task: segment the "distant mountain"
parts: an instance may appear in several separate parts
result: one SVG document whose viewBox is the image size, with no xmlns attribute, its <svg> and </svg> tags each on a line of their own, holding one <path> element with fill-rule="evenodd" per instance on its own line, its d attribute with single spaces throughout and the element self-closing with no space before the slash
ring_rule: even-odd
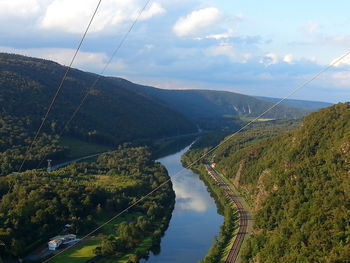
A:
<svg viewBox="0 0 350 263">
<path fill-rule="evenodd" d="M 319 110 L 319 109 L 328 107 L 333 105 L 332 103 L 315 101 L 309 101 L 292 99 L 288 99 L 284 101 L 283 100 L 282 104 L 288 106 L 303 109 L 313 111 Z M 275 103 L 281 100 L 280 98 L 274 98 L 266 97 L 256 96 L 256 98 L 270 102 Z"/>
<path fill-rule="evenodd" d="M 112 145 L 130 141 L 142 141 L 157 138 L 168 137 L 195 132 L 199 128 L 210 130 L 237 129 L 241 123 L 240 117 L 256 117 L 270 107 L 272 103 L 249 96 L 230 92 L 205 90 L 165 90 L 136 84 L 120 78 L 106 77 L 101 76 L 98 83 L 79 112 L 66 130 L 64 135 L 81 139 L 86 141 Z M 66 67 L 51 61 L 11 54 L 0 53 L 0 162 L 7 163 L 11 160 L 12 164 L 2 166 L 1 171 L 10 171 L 20 163 L 25 148 L 33 137 L 65 71 Z M 69 74 L 45 125 L 41 136 L 32 153 L 29 157 L 29 164 L 32 160 L 33 166 L 39 157 L 39 151 L 54 154 L 56 159 L 64 155 L 65 149 L 59 146 L 56 136 L 79 104 L 86 91 L 98 75 L 81 71 L 73 68 Z M 280 119 L 297 118 L 307 115 L 309 111 L 301 109 L 280 105 L 264 116 L 265 118 Z"/>
<path fill-rule="evenodd" d="M 225 91 L 203 90 L 166 90 L 143 86 L 138 86 L 139 90 L 152 96 L 164 102 L 168 106 L 177 111 L 194 120 L 198 120 L 212 118 L 221 118 L 226 116 L 247 117 L 254 117 L 258 116 L 274 104 L 251 96 Z M 298 118 L 302 116 L 307 115 L 310 111 L 293 107 L 279 105 L 264 116 L 264 118 L 283 119 Z"/>
</svg>

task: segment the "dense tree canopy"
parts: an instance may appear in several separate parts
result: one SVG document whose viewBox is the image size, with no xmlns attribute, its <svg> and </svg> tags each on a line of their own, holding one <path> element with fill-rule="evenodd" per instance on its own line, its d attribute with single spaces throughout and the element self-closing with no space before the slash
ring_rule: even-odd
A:
<svg viewBox="0 0 350 263">
<path fill-rule="evenodd" d="M 255 213 L 255 230 L 253 235 L 249 240 L 243 254 L 243 262 L 346 262 L 350 257 L 350 140 L 350 103 L 336 105 L 307 116 L 301 126 L 294 130 L 278 136 L 254 136 L 259 130 L 254 130 L 244 134 L 221 146 L 215 153 L 215 160 L 218 164 L 218 169 L 234 182 L 243 191 L 250 195 Z"/>
<path fill-rule="evenodd" d="M 181 114 L 173 110 L 154 98 L 135 89 L 135 84 L 116 78 L 101 77 L 94 90 L 90 90 L 90 95 L 78 113 L 68 127 L 64 130 L 64 135 L 89 142 L 93 142 L 112 146 L 131 141 L 140 141 L 177 135 L 197 131 L 196 126 Z M 65 67 L 51 61 L 26 57 L 17 55 L 0 53 L 0 175 L 4 175 L 11 171 L 17 171 L 25 151 L 39 126 L 50 102 L 65 72 Z M 80 103 L 85 94 L 96 78 L 97 75 L 72 69 L 66 80 L 44 127 L 38 142 L 30 153 L 29 160 L 24 168 L 35 168 L 39 161 L 49 152 L 49 158 L 64 158 L 67 150 L 57 145 L 57 136 L 63 129 L 65 124 Z"/>
<path fill-rule="evenodd" d="M 95 226 L 96 222 L 95 218 L 97 213 L 112 213 L 121 211 L 138 199 L 169 179 L 164 167 L 150 159 L 150 153 L 144 148 L 124 148 L 120 147 L 117 151 L 100 156 L 96 163 L 77 163 L 53 172 L 48 172 L 33 170 L 0 178 L 0 254 L 21 256 L 40 243 L 45 242 L 48 238 L 60 233 L 65 224 L 70 223 L 75 233 L 81 234 Z M 144 230 L 150 228 L 149 221 L 158 218 L 162 218 L 173 204 L 174 196 L 170 181 L 153 195 L 136 206 L 133 211 L 141 213 L 145 217 L 140 217 L 136 223 L 138 229 Z M 132 240 L 129 242 L 137 242 L 136 232 L 135 236 L 127 234 Z M 13 188 L 9 192 L 9 185 L 14 184 Z"/>
</svg>

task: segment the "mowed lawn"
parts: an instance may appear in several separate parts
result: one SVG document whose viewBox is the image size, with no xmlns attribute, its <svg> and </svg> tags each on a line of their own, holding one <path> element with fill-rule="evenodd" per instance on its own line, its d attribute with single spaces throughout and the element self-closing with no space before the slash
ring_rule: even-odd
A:
<svg viewBox="0 0 350 263">
<path fill-rule="evenodd" d="M 50 260 L 49 263 L 83 263 L 88 261 L 96 256 L 93 252 L 96 247 L 101 246 L 101 239 L 98 237 L 94 237 L 86 241 L 82 241 L 82 243 L 66 251 Z M 115 229 L 117 228 L 118 224 L 124 221 L 131 221 L 135 220 L 138 216 L 143 215 L 140 213 L 131 213 L 116 219 L 104 226 L 101 231 L 103 234 L 108 235 L 115 234 Z M 121 258 L 117 259 L 113 258 L 109 258 L 105 257 L 97 260 L 96 262 L 101 263 L 127 263 L 129 254 Z M 147 250 L 152 246 L 151 238 L 147 238 L 140 244 L 139 249 L 143 250 Z M 98 225 L 100 225 L 108 220 L 111 216 L 111 214 L 104 214 L 103 212 L 97 220 Z"/>
<path fill-rule="evenodd" d="M 87 241 L 83 241 L 83 243 L 66 251 L 49 261 L 51 263 L 63 263 L 67 262 L 72 263 L 83 263 L 96 256 L 93 252 L 94 249 L 99 246 L 101 242 L 96 238 L 97 239 L 92 239 Z"/>
<path fill-rule="evenodd" d="M 93 251 L 96 247 L 100 245 L 101 241 L 97 238 L 91 240 L 84 242 L 84 243 L 66 251 L 49 261 L 51 263 L 84 263 L 91 259 L 95 257 Z M 95 263 L 127 263 L 128 261 L 129 253 L 121 258 L 113 258 L 105 257 L 97 259 Z M 144 239 L 138 248 L 139 250 L 143 251 L 147 251 L 152 245 L 152 241 L 151 237 Z"/>
</svg>

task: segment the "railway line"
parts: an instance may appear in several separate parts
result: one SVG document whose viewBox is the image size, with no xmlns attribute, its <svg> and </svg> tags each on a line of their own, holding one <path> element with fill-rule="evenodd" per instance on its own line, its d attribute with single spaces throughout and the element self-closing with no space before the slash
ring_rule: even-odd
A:
<svg viewBox="0 0 350 263">
<path fill-rule="evenodd" d="M 238 230 L 231 248 L 225 261 L 225 263 L 235 263 L 239 262 L 238 256 L 243 242 L 245 237 L 248 233 L 249 216 L 248 212 L 244 207 L 239 197 L 232 189 L 222 178 L 210 165 L 206 164 L 206 169 L 209 175 L 222 190 L 226 197 L 237 210 L 239 222 Z"/>
</svg>

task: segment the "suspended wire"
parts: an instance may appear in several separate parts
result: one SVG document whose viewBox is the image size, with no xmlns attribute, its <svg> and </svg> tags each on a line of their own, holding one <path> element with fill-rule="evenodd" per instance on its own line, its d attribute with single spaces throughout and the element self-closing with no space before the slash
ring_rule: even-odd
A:
<svg viewBox="0 0 350 263">
<path fill-rule="evenodd" d="M 136 201 L 126 208 L 92 231 L 80 239 L 77 243 L 62 250 L 48 259 L 43 262 L 44 263 L 48 262 L 59 255 L 81 243 L 84 240 L 114 220 L 119 217 L 133 207 L 155 192 L 163 186 L 168 183 L 174 178 L 178 176 L 187 170 L 206 157 L 221 146 L 230 140 L 239 133 L 254 123 L 259 119 L 264 116 L 273 109 L 289 98 L 297 92 L 305 87 L 331 68 L 343 60 L 350 55 L 350 52 L 347 53 L 330 63 L 330 64 L 301 85 L 296 88 L 285 97 L 281 99 L 266 110 L 258 116 L 235 132 L 231 135 L 227 137 L 220 143 L 205 153 L 196 160 L 191 163 L 179 171 L 170 178 L 164 182 L 147 194 Z"/>
<path fill-rule="evenodd" d="M 67 76 L 70 70 L 83 43 L 94 19 L 101 4 L 102 0 L 99 0 L 99 1 L 88 24 L 87 28 L 86 28 L 82 37 L 78 45 L 70 63 L 66 70 L 64 75 L 53 97 L 48 109 L 45 114 L 43 119 L 32 141 L 29 146 L 28 146 L 24 155 L 24 158 L 21 164 L 17 173 L 21 172 L 22 169 L 24 165 L 28 158 L 28 156 L 34 145 L 48 117 L 48 116 L 52 109 L 54 104 L 55 104 L 57 98 L 60 93 Z M 9 185 L 8 193 L 11 191 L 17 179 L 13 179 L 15 180 Z"/>
<path fill-rule="evenodd" d="M 257 121 L 262 117 L 264 116 L 273 109 L 292 96 L 299 91 L 322 75 L 324 73 L 336 65 L 350 55 L 350 52 L 348 52 L 343 55 L 329 64 L 329 65 L 316 74 L 311 78 L 295 89 L 291 92 L 285 97 L 281 99 L 266 110 L 258 116 L 248 123 L 242 127 L 237 131 L 231 135 L 226 138 L 216 146 L 214 147 L 210 150 L 204 155 L 200 157 L 197 161 L 192 164 L 191 165 L 191 166 L 198 162 L 200 160 L 214 151 L 233 137 Z"/>
<path fill-rule="evenodd" d="M 126 33 L 125 33 L 123 37 L 107 62 L 103 68 L 97 76 L 92 85 L 88 88 L 87 89 L 85 94 L 80 103 L 70 117 L 57 137 L 61 138 L 66 129 L 68 128 L 71 122 L 76 116 L 86 101 L 89 96 L 91 91 L 94 89 L 104 73 L 112 62 L 115 57 L 118 53 L 125 42 L 138 21 L 151 1 L 152 0 L 147 0 L 144 6 L 139 10 L 138 14 Z M 47 153 L 42 159 L 37 166 L 37 170 L 40 167 L 43 162 L 47 157 L 49 153 Z"/>
<path fill-rule="evenodd" d="M 39 127 L 31 143 L 27 148 L 22 162 L 18 171 L 20 173 L 23 167 L 23 166 L 27 160 L 29 154 L 37 140 L 40 133 L 48 117 L 48 116 L 52 109 L 54 104 L 55 104 L 56 100 L 62 89 L 63 85 L 70 70 L 83 43 L 94 19 L 102 1 L 103 0 L 99 0 L 99 1 L 89 22 L 87 28 L 86 28 L 77 48 L 69 65 L 66 70 L 64 75 L 55 93 L 49 106 Z"/>
</svg>

